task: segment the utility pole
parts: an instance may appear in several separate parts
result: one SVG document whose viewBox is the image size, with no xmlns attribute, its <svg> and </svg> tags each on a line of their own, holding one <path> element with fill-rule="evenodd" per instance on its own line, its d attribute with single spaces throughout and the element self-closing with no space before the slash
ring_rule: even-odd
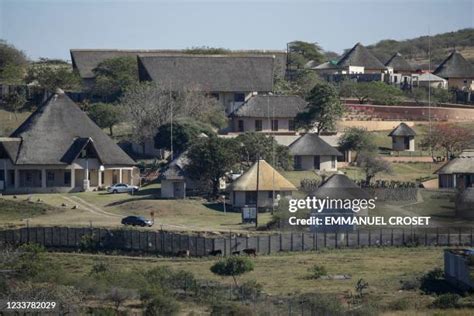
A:
<svg viewBox="0 0 474 316">
<path fill-rule="evenodd" d="M 258 204 L 259 196 L 259 174 L 260 156 L 258 156 L 257 159 L 257 171 L 256 188 L 256 207 L 255 222 L 255 226 L 257 229 L 258 225 L 258 210 L 259 202 Z"/>
</svg>

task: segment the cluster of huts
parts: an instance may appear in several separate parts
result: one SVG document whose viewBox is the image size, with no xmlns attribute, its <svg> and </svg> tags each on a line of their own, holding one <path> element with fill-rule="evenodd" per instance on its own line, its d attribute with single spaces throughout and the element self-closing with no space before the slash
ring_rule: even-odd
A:
<svg viewBox="0 0 474 316">
<path fill-rule="evenodd" d="M 132 56 L 137 58 L 140 80 L 157 82 L 171 90 L 195 89 L 205 92 L 221 102 L 229 118 L 230 124 L 225 137 L 234 137 L 241 133 L 252 132 L 271 134 L 279 144 L 288 146 L 296 170 L 337 171 L 339 162 L 348 160 L 350 155 L 338 149 L 338 134 L 320 136 L 313 131 L 299 134 L 295 126 L 295 118 L 308 104 L 298 96 L 272 95 L 275 76 L 285 76 L 286 52 L 272 51 L 243 51 L 220 55 L 192 55 L 177 51 L 71 50 L 72 63 L 83 79 L 86 86 L 94 82 L 94 68 L 106 59 L 119 56 Z M 111 139 L 84 114 L 64 92 L 59 91 L 47 99 L 10 137 L 0 138 L 0 189 L 4 192 L 62 192 L 99 189 L 115 183 L 137 184 L 139 177 L 135 162 Z M 279 198 L 289 196 L 296 188 L 267 162 L 259 161 L 229 185 L 231 203 L 237 207 L 252 204 L 256 199 L 257 193 L 262 207 L 272 205 Z M 358 43 L 336 62 L 330 62 L 320 65 L 308 65 L 309 68 L 326 75 L 347 74 L 389 74 L 392 82 L 405 82 L 409 73 L 411 82 L 415 81 L 412 69 L 399 53 L 383 64 L 364 47 Z M 169 164 L 162 176 L 162 196 L 168 198 L 184 198 L 189 191 L 198 185 L 186 175 L 187 156 L 183 153 Z M 434 74 L 442 75 L 447 84 L 473 88 L 470 64 L 455 50 L 438 68 Z M 467 158 L 461 156 L 439 170 L 441 187 L 454 186 L 462 180 L 466 185 L 472 182 L 471 175 L 466 173 L 474 168 L 470 165 L 461 176 L 456 164 L 464 165 Z M 401 123 L 388 136 L 392 137 L 392 150 L 415 151 L 415 132 L 406 123 Z M 257 173 L 259 180 L 258 188 L 256 183 Z"/>
</svg>

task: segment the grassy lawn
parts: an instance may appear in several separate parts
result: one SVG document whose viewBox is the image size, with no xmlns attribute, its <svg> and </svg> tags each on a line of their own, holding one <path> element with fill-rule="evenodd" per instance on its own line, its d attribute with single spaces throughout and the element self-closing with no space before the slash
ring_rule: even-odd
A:
<svg viewBox="0 0 474 316">
<path fill-rule="evenodd" d="M 344 297 L 355 291 L 355 285 L 360 278 L 368 282 L 367 299 L 379 306 L 380 314 L 389 315 L 425 315 L 439 312 L 428 307 L 434 297 L 424 294 L 418 290 L 400 290 L 401 281 L 412 280 L 435 268 L 441 268 L 443 264 L 443 252 L 441 248 L 371 248 L 360 250 L 341 250 L 274 255 L 270 256 L 260 256 L 254 259 L 255 270 L 238 278 L 239 284 L 249 280 L 254 280 L 261 284 L 264 292 L 273 296 L 290 297 L 305 293 L 324 293 Z M 90 273 L 92 266 L 98 262 L 104 263 L 112 269 L 137 272 L 159 266 L 167 266 L 174 270 L 182 270 L 191 272 L 199 279 L 203 281 L 214 281 L 226 284 L 232 284 L 232 277 L 218 277 L 210 272 L 210 268 L 216 259 L 205 258 L 197 259 L 158 258 L 148 257 L 143 258 L 99 255 L 51 253 L 47 255 L 51 266 L 60 267 L 64 272 L 68 280 L 78 279 Z M 345 280 L 315 280 L 308 277 L 308 269 L 314 265 L 320 265 L 326 268 L 329 275 L 348 275 L 352 278 Z M 401 300 L 405 300 L 408 305 L 401 314 L 395 313 L 390 306 Z M 441 315 L 469 315 L 472 311 L 465 309 L 459 310 L 443 310 Z"/>
<path fill-rule="evenodd" d="M 57 208 L 42 203 L 38 203 L 32 200 L 28 201 L 20 200 L 22 201 L 15 201 L 12 199 L 8 199 L 0 198 L 0 221 L 5 223 L 22 221 L 28 218 L 33 218 L 41 216 L 50 215 L 60 215 L 64 210 Z"/>
</svg>

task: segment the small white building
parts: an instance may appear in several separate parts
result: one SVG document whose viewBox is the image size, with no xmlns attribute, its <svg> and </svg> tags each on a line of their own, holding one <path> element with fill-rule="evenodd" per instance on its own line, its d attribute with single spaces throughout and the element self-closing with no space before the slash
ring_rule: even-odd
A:
<svg viewBox="0 0 474 316">
<path fill-rule="evenodd" d="M 392 150 L 397 151 L 415 151 L 415 140 L 416 132 L 405 123 L 401 122 L 396 128 L 392 130 L 388 136 L 392 137 Z"/>
<path fill-rule="evenodd" d="M 340 156 L 344 156 L 339 151 L 327 143 L 318 135 L 314 133 L 308 133 L 295 140 L 289 147 L 289 151 L 293 158 L 295 170 L 310 170 L 333 171 L 337 171 L 337 158 Z"/>
<path fill-rule="evenodd" d="M 181 199 L 186 198 L 186 192 L 195 188 L 195 181 L 191 180 L 186 174 L 185 167 L 188 165 L 189 161 L 186 155 L 186 151 L 179 156 L 171 162 L 169 164 L 166 169 L 161 176 L 161 197 L 166 198 Z"/>
<path fill-rule="evenodd" d="M 259 163 L 255 163 L 241 176 L 230 185 L 230 201 L 232 206 L 236 208 L 251 207 L 256 207 L 258 198 L 258 208 L 260 209 L 271 208 L 278 203 L 279 198 L 290 198 L 293 192 L 297 190 L 295 186 L 285 178 L 269 164 L 264 160 L 260 160 Z M 258 190 L 257 187 L 257 173 L 258 175 Z"/>
</svg>

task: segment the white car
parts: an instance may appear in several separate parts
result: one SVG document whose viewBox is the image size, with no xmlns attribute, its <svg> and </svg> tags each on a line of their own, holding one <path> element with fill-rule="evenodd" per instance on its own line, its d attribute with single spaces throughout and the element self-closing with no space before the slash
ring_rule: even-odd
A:
<svg viewBox="0 0 474 316">
<path fill-rule="evenodd" d="M 107 188 L 107 192 L 112 193 L 133 193 L 139 190 L 139 187 L 121 183 L 117 183 L 119 184 L 115 184 Z"/>
</svg>

